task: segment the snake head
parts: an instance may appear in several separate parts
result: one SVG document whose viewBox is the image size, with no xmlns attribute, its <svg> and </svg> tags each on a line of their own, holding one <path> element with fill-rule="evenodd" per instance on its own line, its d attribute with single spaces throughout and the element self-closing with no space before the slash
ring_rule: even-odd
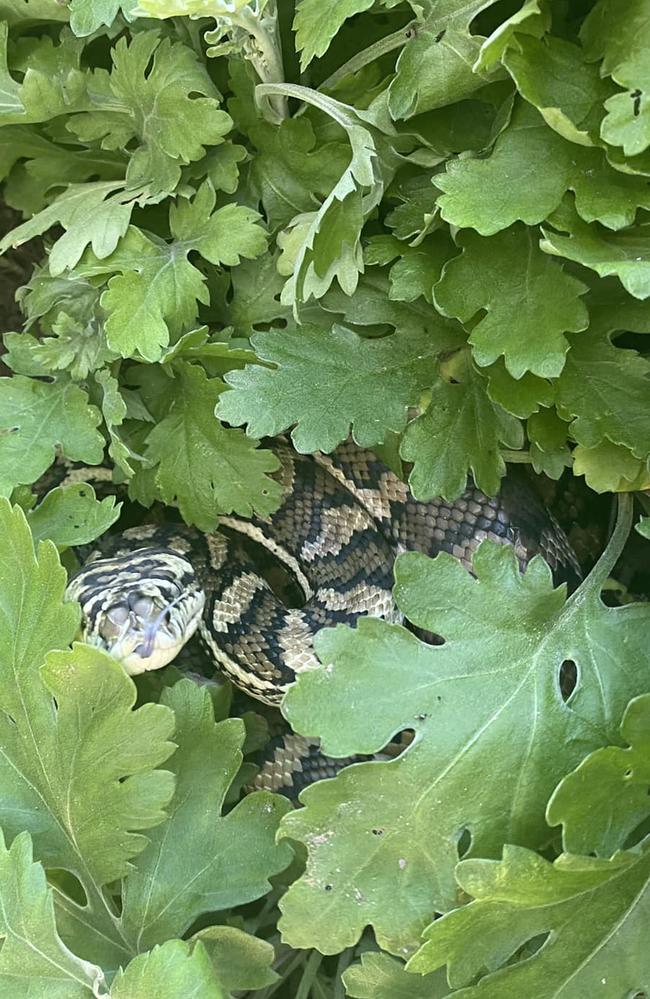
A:
<svg viewBox="0 0 650 999">
<path fill-rule="evenodd" d="M 205 594 L 199 585 L 192 565 L 185 557 L 172 549 L 156 548 L 140 548 L 113 558 L 98 558 L 83 567 L 71 579 L 66 592 L 67 599 L 79 601 L 82 611 L 81 640 L 104 650 L 121 663 L 130 675 L 158 669 L 172 661 L 196 630 L 201 619 L 205 603 Z"/>
</svg>

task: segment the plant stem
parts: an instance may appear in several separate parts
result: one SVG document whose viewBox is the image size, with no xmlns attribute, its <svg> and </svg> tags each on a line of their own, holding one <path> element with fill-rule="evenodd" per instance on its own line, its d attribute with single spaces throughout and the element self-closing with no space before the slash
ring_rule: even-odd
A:
<svg viewBox="0 0 650 999">
<path fill-rule="evenodd" d="M 577 589 L 567 601 L 567 605 L 575 606 L 583 602 L 585 598 L 595 591 L 600 592 L 605 582 L 610 575 L 622 552 L 630 532 L 633 518 L 633 496 L 629 493 L 619 493 L 617 497 L 618 506 L 615 526 L 606 547 L 595 565 Z"/>
<path fill-rule="evenodd" d="M 295 999 L 308 999 L 310 993 L 324 955 L 314 950 L 310 955 L 307 961 Z"/>
<path fill-rule="evenodd" d="M 348 60 L 319 85 L 319 90 L 331 90 L 345 77 L 356 72 L 386 54 L 404 46 L 410 38 L 410 25 L 406 25 L 397 31 L 381 39 L 355 55 Z"/>
</svg>

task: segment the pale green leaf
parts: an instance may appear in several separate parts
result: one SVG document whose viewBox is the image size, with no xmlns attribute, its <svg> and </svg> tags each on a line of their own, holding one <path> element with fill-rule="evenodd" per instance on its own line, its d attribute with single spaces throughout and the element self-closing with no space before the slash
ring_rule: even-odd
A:
<svg viewBox="0 0 650 999">
<path fill-rule="evenodd" d="M 296 46 L 301 55 L 301 68 L 304 70 L 314 58 L 323 55 L 347 18 L 369 9 L 375 0 L 311 0 L 298 0 L 293 26 L 296 36 Z"/>
<path fill-rule="evenodd" d="M 0 830 L 0 937 L 3 941 L 0 956 L 0 998 L 9 999 L 90 999 L 94 996 L 105 995 L 106 982 L 100 968 L 80 959 L 68 950 L 57 933 L 52 896 L 41 865 L 33 862 L 32 843 L 28 832 L 20 832 L 8 849 Z"/>
<path fill-rule="evenodd" d="M 161 37 L 158 31 L 143 31 L 133 35 L 131 42 L 123 36 L 111 50 L 113 69 L 109 76 L 104 69 L 97 69 L 92 87 L 94 109 L 70 119 L 67 127 L 82 141 L 90 143 L 99 141 L 104 149 L 120 149 L 135 140 L 135 148 L 130 150 L 126 179 L 128 188 L 145 188 L 153 195 L 172 192 L 179 182 L 182 166 L 202 157 L 208 146 L 219 144 L 233 125 L 230 116 L 218 107 L 218 93 L 206 69 L 190 46 Z"/>
<path fill-rule="evenodd" d="M 402 963 L 386 954 L 369 951 L 361 955 L 361 963 L 347 968 L 342 977 L 346 988 L 346 994 L 354 999 L 441 999 L 447 992 L 446 978 L 443 972 L 437 971 L 430 975 L 415 975 L 407 973 Z"/>
<path fill-rule="evenodd" d="M 636 458 L 628 449 L 605 439 L 593 447 L 577 446 L 573 451 L 573 471 L 575 475 L 584 476 L 588 486 L 596 492 L 625 492 L 650 489 L 650 472 L 647 459 Z"/>
<path fill-rule="evenodd" d="M 169 940 L 147 953 L 139 954 L 125 969 L 118 972 L 111 987 L 110 999 L 154 999 L 198 999 L 225 999 L 225 994 L 221 988 L 215 975 L 208 955 L 201 943 L 193 945 L 181 940 Z"/>
<path fill-rule="evenodd" d="M 210 957 L 217 978 L 227 996 L 236 991 L 261 989 L 278 981 L 279 976 L 271 967 L 274 962 L 275 954 L 273 947 L 268 941 L 256 938 L 233 926 L 214 925 L 199 931 L 194 935 L 193 940 L 200 940 Z"/>
<path fill-rule="evenodd" d="M 78 386 L 62 382 L 50 383 L 18 375 L 0 380 L 0 494 L 8 494 L 16 484 L 33 484 L 54 461 L 57 446 L 63 455 L 71 460 L 98 464 L 103 458 L 104 440 L 96 428 L 100 422 L 100 415 L 94 406 L 89 405 L 87 393 Z"/>
</svg>

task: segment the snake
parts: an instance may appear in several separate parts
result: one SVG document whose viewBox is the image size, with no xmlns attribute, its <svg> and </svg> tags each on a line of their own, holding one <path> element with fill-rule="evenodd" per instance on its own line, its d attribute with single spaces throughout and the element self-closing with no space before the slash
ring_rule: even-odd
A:
<svg viewBox="0 0 650 999">
<path fill-rule="evenodd" d="M 557 583 L 577 584 L 581 568 L 566 536 L 536 490 L 532 476 L 522 466 L 510 466 L 496 496 L 488 496 L 470 479 L 462 495 L 450 503 L 442 498 L 425 501 L 415 499 L 407 483 L 372 451 L 347 441 L 329 454 L 302 455 L 281 439 L 270 444 L 279 462 L 274 476 L 282 490 L 277 510 L 267 517 L 220 516 L 217 530 L 209 533 L 182 523 L 143 524 L 103 539 L 69 580 L 66 598 L 79 602 L 82 612 L 81 639 L 119 660 L 131 676 L 159 669 L 173 661 L 196 633 L 205 650 L 212 670 L 229 678 L 237 689 L 268 706 L 278 707 L 288 688 L 302 672 L 320 667 L 313 641 L 319 630 L 341 624 L 353 627 L 363 614 L 406 625 L 392 594 L 394 561 L 401 552 L 450 553 L 470 571 L 477 546 L 485 539 L 512 546 L 522 571 L 534 555 L 543 555 Z M 318 741 L 288 731 L 275 738 L 252 786 L 292 793 L 312 780 L 332 775 L 353 759 L 332 761 L 320 753 Z M 93 481 L 98 469 L 78 467 L 68 471 L 67 481 Z M 422 640 L 436 642 L 436 636 L 419 635 Z"/>
</svg>

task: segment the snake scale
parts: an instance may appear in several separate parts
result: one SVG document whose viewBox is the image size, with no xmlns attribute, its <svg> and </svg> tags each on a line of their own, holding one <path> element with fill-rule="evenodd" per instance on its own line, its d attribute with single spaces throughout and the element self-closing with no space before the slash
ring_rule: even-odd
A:
<svg viewBox="0 0 650 999">
<path fill-rule="evenodd" d="M 141 526 L 114 536 L 96 550 L 69 583 L 68 596 L 82 604 L 84 640 L 108 650 L 134 675 L 170 662 L 197 630 L 213 664 L 241 690 L 266 704 L 277 705 L 298 672 L 317 666 L 312 640 L 319 629 L 341 623 L 351 625 L 365 613 L 394 622 L 402 620 L 391 594 L 394 560 L 399 551 L 418 550 L 432 556 L 446 550 L 470 568 L 473 552 L 484 537 L 513 545 L 522 568 L 536 552 L 545 556 L 557 582 L 579 579 L 580 568 L 564 533 L 543 504 L 525 470 L 513 466 L 496 497 L 490 498 L 471 483 L 456 502 L 414 500 L 406 484 L 372 453 L 348 442 L 331 454 L 298 455 L 283 441 L 273 446 L 281 466 L 275 475 L 282 485 L 282 501 L 277 511 L 266 519 L 222 516 L 217 533 L 210 534 L 179 524 Z M 315 778 L 332 775 L 349 760 L 329 761 L 319 753 L 317 742 L 289 733 L 275 739 L 254 785 L 292 793 Z M 273 573 L 259 569 L 265 560 L 286 573 L 298 595 L 290 607 L 273 582 Z M 69 471 L 68 480 L 92 479 L 97 471 L 91 468 Z"/>
</svg>

